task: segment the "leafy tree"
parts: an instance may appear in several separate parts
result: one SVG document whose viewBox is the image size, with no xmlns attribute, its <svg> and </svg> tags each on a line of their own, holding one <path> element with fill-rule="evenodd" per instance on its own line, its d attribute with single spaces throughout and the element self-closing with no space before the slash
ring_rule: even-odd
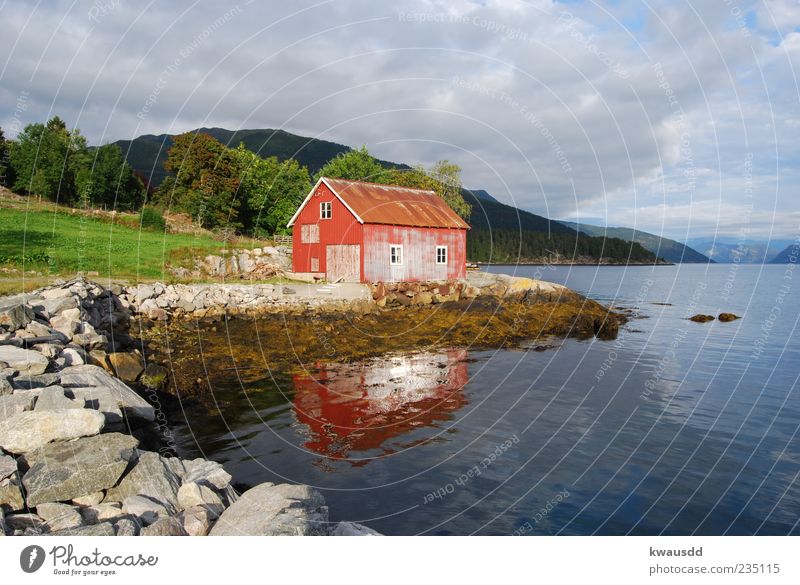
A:
<svg viewBox="0 0 800 585">
<path fill-rule="evenodd" d="M 12 143 L 6 140 L 4 134 L 3 130 L 0 126 L 0 186 L 10 186 L 13 182 L 12 170 L 10 164 L 10 150 L 12 147 Z"/>
<path fill-rule="evenodd" d="M 77 129 L 69 131 L 61 118 L 54 117 L 46 124 L 28 124 L 20 135 L 11 152 L 10 160 L 15 176 L 13 187 L 18 192 L 29 193 L 52 200 L 70 204 L 77 202 L 77 191 L 75 181 L 76 168 L 86 151 L 86 141 Z"/>
<path fill-rule="evenodd" d="M 359 149 L 350 151 L 339 155 L 327 163 L 316 175 L 317 179 L 322 176 L 352 180 L 359 180 L 435 191 L 438 195 L 444 199 L 453 210 L 463 218 L 468 218 L 472 207 L 463 199 L 460 175 L 461 171 L 459 166 L 446 160 L 438 161 L 429 171 L 420 165 L 411 169 L 385 168 L 371 156 L 364 145 Z"/>
<path fill-rule="evenodd" d="M 139 208 L 144 201 L 145 193 L 144 185 L 124 159 L 121 149 L 116 145 L 108 144 L 96 148 L 93 152 L 77 157 L 75 161 L 80 161 L 75 170 L 76 180 L 76 186 L 79 193 L 94 205 L 101 205 L 108 208 L 127 211 Z"/>
<path fill-rule="evenodd" d="M 158 189 L 157 200 L 165 205 L 190 214 L 205 228 L 223 228 L 236 230 L 242 226 L 238 221 L 240 202 L 238 197 L 239 177 L 237 160 L 234 152 L 209 135 L 200 133 L 187 133 L 175 137 L 173 144 L 168 153 L 165 169 L 173 174 L 166 179 Z"/>
<path fill-rule="evenodd" d="M 380 183 L 387 183 L 391 176 L 390 171 L 381 166 L 379 162 L 369 154 L 365 145 L 358 149 L 352 150 L 337 156 L 324 165 L 315 176 L 315 180 L 322 176 L 350 180 Z"/>
<path fill-rule="evenodd" d="M 287 232 L 286 224 L 302 201 L 310 188 L 310 178 L 307 169 L 292 158 L 282 162 L 275 157 L 263 158 L 248 150 L 243 143 L 234 151 L 240 174 L 240 196 L 243 202 L 242 220 L 245 226 L 261 236 Z"/>
</svg>

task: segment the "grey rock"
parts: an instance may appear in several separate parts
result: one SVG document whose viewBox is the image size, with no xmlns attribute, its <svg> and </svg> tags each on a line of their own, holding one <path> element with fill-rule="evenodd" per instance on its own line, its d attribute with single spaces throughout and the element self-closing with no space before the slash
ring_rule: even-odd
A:
<svg viewBox="0 0 800 585">
<path fill-rule="evenodd" d="M 114 525 L 109 522 L 105 522 L 99 524 L 70 528 L 49 533 L 49 536 L 114 536 L 115 534 Z"/>
<path fill-rule="evenodd" d="M 114 520 L 113 524 L 116 536 L 138 536 L 141 528 L 141 523 L 131 516 L 124 516 Z"/>
<path fill-rule="evenodd" d="M 29 389 L 42 388 L 59 384 L 60 380 L 60 375 L 57 373 L 45 373 L 43 374 L 29 376 L 25 375 L 20 375 L 13 379 L 12 383 L 15 389 Z"/>
<path fill-rule="evenodd" d="M 161 503 L 151 498 L 141 495 L 135 495 L 125 498 L 122 504 L 122 513 L 129 514 L 138 517 L 146 525 L 156 522 L 159 518 L 168 517 L 169 513 L 165 506 Z"/>
<path fill-rule="evenodd" d="M 50 326 L 54 329 L 70 339 L 80 330 L 81 322 L 81 313 L 79 308 L 65 310 L 57 316 L 50 319 Z"/>
<path fill-rule="evenodd" d="M 60 344 L 54 343 L 42 343 L 33 345 L 32 349 L 39 352 L 44 356 L 50 359 L 54 359 L 59 355 L 63 348 Z"/>
<path fill-rule="evenodd" d="M 107 347 L 108 343 L 108 338 L 104 335 L 93 332 L 88 332 L 86 333 L 77 333 L 72 336 L 72 342 L 87 350 L 103 349 Z"/>
<path fill-rule="evenodd" d="M 274 485 L 270 481 L 249 489 L 221 515 L 210 532 L 211 536 L 244 535 L 323 535 L 327 533 L 328 509 L 320 492 L 308 486 L 288 484 Z"/>
<path fill-rule="evenodd" d="M 186 471 L 182 478 L 185 483 L 194 482 L 209 485 L 219 490 L 225 489 L 230 483 L 231 479 L 231 475 L 224 469 L 222 465 L 216 462 L 200 458 L 193 460 L 182 460 Z"/>
<path fill-rule="evenodd" d="M 39 448 L 48 443 L 55 441 L 65 441 L 99 434 L 105 424 L 105 417 L 99 412 L 87 409 L 51 410 L 27 412 L 23 412 L 0 422 L 0 447 L 11 453 L 26 453 Z"/>
<path fill-rule="evenodd" d="M 33 320 L 34 316 L 33 310 L 22 302 L 15 301 L 13 296 L 10 302 L 0 298 L 0 330 L 11 331 L 15 331 L 26 326 Z"/>
<path fill-rule="evenodd" d="M 11 370 L 4 370 L 0 372 L 0 397 L 12 394 L 13 392 L 13 387 L 11 383 L 11 377 L 4 372 Z"/>
<path fill-rule="evenodd" d="M 143 528 L 140 533 L 141 536 L 187 536 L 189 535 L 184 528 L 180 520 L 176 517 L 166 517 L 159 520 L 149 526 Z"/>
<path fill-rule="evenodd" d="M 116 398 L 108 388 L 100 387 L 79 387 L 77 388 L 71 388 L 72 393 L 76 398 L 84 401 L 85 407 L 99 411 L 104 415 L 107 427 L 117 425 L 123 422 L 123 414 Z"/>
<path fill-rule="evenodd" d="M 36 399 L 36 395 L 32 393 L 14 393 L 16 394 L 0 396 L 0 426 L 5 421 L 26 411 L 32 410 Z"/>
<path fill-rule="evenodd" d="M 106 501 L 123 501 L 130 496 L 139 495 L 147 496 L 164 505 L 170 513 L 175 513 L 178 509 L 178 491 L 181 481 L 161 456 L 153 452 L 139 451 L 132 468 L 127 472 L 118 485 L 106 491 Z"/>
<path fill-rule="evenodd" d="M 331 532 L 331 536 L 382 536 L 377 531 L 361 524 L 353 522 L 346 522 L 342 521 L 337 524 Z"/>
<path fill-rule="evenodd" d="M 93 506 L 98 504 L 102 502 L 105 495 L 103 491 L 99 491 L 88 495 L 72 498 L 71 502 L 75 505 L 80 506 Z"/>
<path fill-rule="evenodd" d="M 50 532 L 73 528 L 83 525 L 83 520 L 80 512 L 73 506 L 61 503 L 41 503 L 36 508 L 36 514 L 45 521 L 46 529 Z"/>
<path fill-rule="evenodd" d="M 30 530 L 32 534 L 41 534 L 45 532 L 45 528 L 44 521 L 37 515 L 33 513 L 19 513 L 15 514 L 10 514 L 5 516 L 6 525 L 10 531 L 26 531 Z"/>
<path fill-rule="evenodd" d="M 25 455 L 25 459 L 30 468 L 23 476 L 22 481 L 26 489 L 28 506 L 34 507 L 42 502 L 66 501 L 108 488 L 116 484 L 133 456 L 133 450 L 139 442 L 134 437 L 117 433 L 106 433 L 96 436 L 79 439 L 75 441 L 50 444 L 34 452 Z"/>
<path fill-rule="evenodd" d="M 80 394 L 74 390 L 81 388 L 104 388 L 110 391 L 117 405 L 125 415 L 149 421 L 155 420 L 155 408 L 125 384 L 98 366 L 85 364 L 83 365 L 67 367 L 61 371 L 61 385 L 72 390 L 75 396 Z"/>
<path fill-rule="evenodd" d="M 202 506 L 195 506 L 181 512 L 177 517 L 181 522 L 184 529 L 189 536 L 206 536 L 218 515 L 217 513 Z"/>
<path fill-rule="evenodd" d="M 58 386 L 51 386 L 42 389 L 36 402 L 34 411 L 37 412 L 48 410 L 58 410 L 83 409 L 85 405 L 85 400 L 70 398 L 66 396 L 62 387 Z"/>
<path fill-rule="evenodd" d="M 0 537 L 6 536 L 8 531 L 8 529 L 6 525 L 5 520 L 4 514 L 2 509 L 0 509 Z"/>
<path fill-rule="evenodd" d="M 205 485 L 201 485 L 195 482 L 190 482 L 182 484 L 178 491 L 178 502 L 181 509 L 186 510 L 198 506 L 204 506 L 220 515 L 225 507 L 219 495 L 213 490 Z"/>
<path fill-rule="evenodd" d="M 49 336 L 55 332 L 49 327 L 39 322 L 34 320 L 29 323 L 25 328 L 25 331 L 33 337 L 44 337 Z"/>
<path fill-rule="evenodd" d="M 5 478 L 9 477 L 18 470 L 16 461 L 13 457 L 6 455 L 0 455 L 0 480 L 7 479 Z"/>
<path fill-rule="evenodd" d="M 139 284 L 135 289 L 135 295 L 136 303 L 140 304 L 146 300 L 150 299 L 155 296 L 155 290 L 154 286 L 145 284 Z"/>
<path fill-rule="evenodd" d="M 50 362 L 47 358 L 38 352 L 15 347 L 11 345 L 0 345 L 0 361 L 8 363 L 10 368 L 18 371 L 23 374 L 32 375 L 36 375 L 44 373 Z"/>
<path fill-rule="evenodd" d="M 70 294 L 68 295 L 53 298 L 45 299 L 37 303 L 36 306 L 43 308 L 47 313 L 51 317 L 59 314 L 68 309 L 73 309 L 78 307 L 78 299 Z"/>
<path fill-rule="evenodd" d="M 9 511 L 16 511 L 23 510 L 25 506 L 18 474 L 17 472 L 14 472 L 0 481 L 0 511 L 4 510 Z"/>
<path fill-rule="evenodd" d="M 60 357 L 64 359 L 66 366 L 82 365 L 86 363 L 85 354 L 82 350 L 68 347 L 61 352 Z"/>
<path fill-rule="evenodd" d="M 113 519 L 123 515 L 122 504 L 115 502 L 108 502 L 80 508 L 80 515 L 87 524 L 95 524 L 104 521 Z"/>
</svg>

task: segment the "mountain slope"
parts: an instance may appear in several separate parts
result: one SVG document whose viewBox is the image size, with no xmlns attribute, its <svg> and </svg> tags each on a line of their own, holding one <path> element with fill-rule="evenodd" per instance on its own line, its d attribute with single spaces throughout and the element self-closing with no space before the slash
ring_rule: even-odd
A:
<svg viewBox="0 0 800 585">
<path fill-rule="evenodd" d="M 313 176 L 328 160 L 351 149 L 347 146 L 327 141 L 308 138 L 280 130 L 266 129 L 257 129 L 233 131 L 220 128 L 199 128 L 197 132 L 208 134 L 229 147 L 235 147 L 243 142 L 246 148 L 264 157 L 277 156 L 281 161 L 293 157 L 301 164 L 307 167 Z M 163 166 L 174 135 L 164 134 L 158 135 L 144 135 L 131 140 L 122 140 L 115 142 L 122 150 L 129 164 L 146 178 L 152 187 L 158 186 L 168 174 Z"/>
<path fill-rule="evenodd" d="M 562 224 L 592 236 L 604 237 L 614 237 L 629 241 L 636 241 L 646 249 L 670 262 L 677 263 L 708 263 L 714 261 L 686 245 L 673 240 L 631 228 L 621 227 L 608 228 L 589 224 L 561 221 Z"/>
<path fill-rule="evenodd" d="M 772 258 L 768 263 L 771 264 L 793 264 L 798 262 L 798 243 L 792 243 Z"/>
</svg>

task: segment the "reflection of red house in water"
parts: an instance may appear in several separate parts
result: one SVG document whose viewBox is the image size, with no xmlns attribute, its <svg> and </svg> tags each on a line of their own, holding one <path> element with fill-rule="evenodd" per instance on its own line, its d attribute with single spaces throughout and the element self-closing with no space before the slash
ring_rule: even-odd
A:
<svg viewBox="0 0 800 585">
<path fill-rule="evenodd" d="M 392 357 L 351 365 L 330 365 L 322 367 L 315 376 L 299 375 L 294 377 L 294 409 L 298 420 L 309 427 L 310 437 L 304 447 L 332 458 L 347 458 L 351 452 L 381 449 L 389 453 L 392 449 L 383 445 L 387 440 L 399 437 L 419 427 L 433 426 L 438 422 L 449 419 L 451 414 L 467 403 L 461 389 L 468 380 L 467 352 L 463 349 L 437 353 L 425 353 L 408 356 Z M 374 454 L 365 453 L 365 458 Z"/>
</svg>

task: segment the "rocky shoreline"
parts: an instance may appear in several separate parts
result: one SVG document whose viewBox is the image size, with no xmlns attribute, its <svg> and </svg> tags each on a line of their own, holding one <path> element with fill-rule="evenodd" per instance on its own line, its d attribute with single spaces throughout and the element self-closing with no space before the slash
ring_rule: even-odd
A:
<svg viewBox="0 0 800 585">
<path fill-rule="evenodd" d="M 254 349 L 252 370 L 257 372 L 264 359 L 290 368 L 287 358 L 301 362 L 329 357 L 329 347 L 347 348 L 337 358 L 347 360 L 435 345 L 499 347 L 546 335 L 614 337 L 624 317 L 559 285 L 482 272 L 464 281 L 352 285 L 346 298 L 331 298 L 314 287 L 298 293 L 294 285 L 232 284 L 104 286 L 78 278 L 29 293 L 0 299 L 0 535 L 360 535 L 377 534 L 367 527 L 350 522 L 330 523 L 323 495 L 309 486 L 263 483 L 238 494 L 222 464 L 203 459 L 183 460 L 170 447 L 147 450 L 144 445 L 159 444 L 168 433 L 167 416 L 158 399 L 170 376 L 188 367 L 188 380 L 195 378 L 197 333 L 221 320 L 237 316 L 262 317 L 227 321 L 228 334 L 237 327 L 261 326 L 269 339 L 290 338 L 293 351 L 289 357 L 282 342 Z M 186 348 L 185 359 L 171 353 L 160 357 L 151 345 L 152 331 L 167 332 Z M 215 336 L 211 333 L 202 354 L 213 361 Z M 191 336 L 180 337 L 181 322 L 193 329 Z M 235 359 L 246 366 L 249 357 L 244 349 Z M 398 339 L 398 324 L 410 331 Z M 139 329 L 135 337 L 130 334 L 134 322 Z M 248 330 L 239 337 L 252 340 Z"/>
<path fill-rule="evenodd" d="M 219 463 L 203 459 L 186 460 L 142 448 L 139 436 L 158 435 L 164 414 L 120 379 L 125 377 L 158 383 L 160 371 L 146 362 L 128 331 L 133 313 L 115 291 L 78 279 L 23 295 L 0 298 L 0 535 L 144 535 L 376 535 L 371 529 L 351 522 L 330 523 L 323 495 L 309 486 L 263 483 L 238 494 L 231 484 L 231 477 Z"/>
</svg>

